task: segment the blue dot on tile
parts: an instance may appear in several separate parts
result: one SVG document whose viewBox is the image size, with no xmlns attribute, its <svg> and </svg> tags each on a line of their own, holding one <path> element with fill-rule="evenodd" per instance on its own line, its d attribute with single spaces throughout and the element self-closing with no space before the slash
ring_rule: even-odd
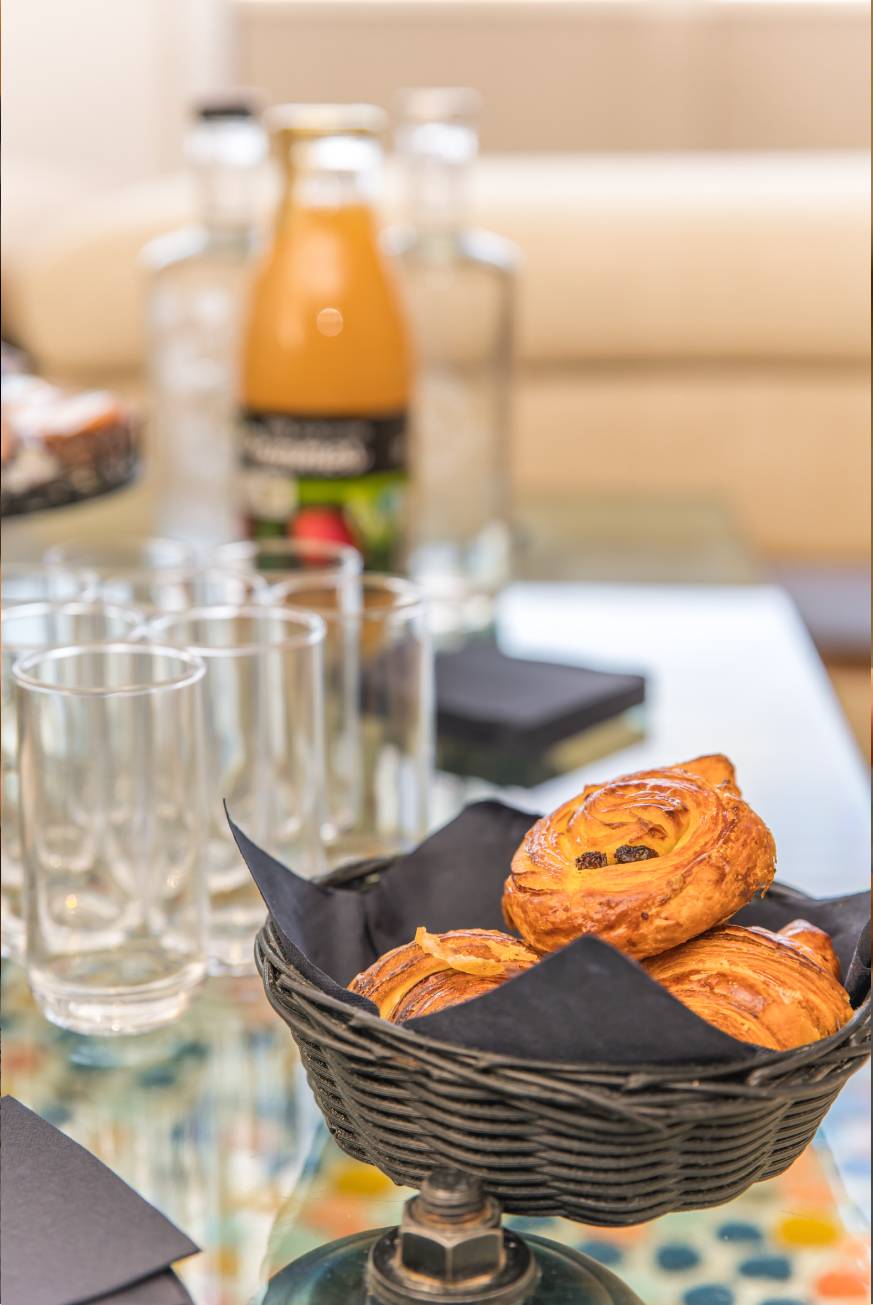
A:
<svg viewBox="0 0 873 1305">
<path fill-rule="evenodd" d="M 683 1295 L 683 1305 L 734 1305 L 735 1297 L 733 1292 L 729 1287 L 718 1284 L 705 1284 L 692 1288 Z"/>
<path fill-rule="evenodd" d="M 579 1243 L 579 1250 L 592 1259 L 605 1266 L 614 1266 L 621 1263 L 623 1256 L 622 1248 L 612 1243 L 601 1240 L 589 1240 Z"/>
<path fill-rule="evenodd" d="M 755 1257 L 745 1260 L 740 1266 L 740 1273 L 746 1277 L 755 1278 L 762 1278 L 779 1281 L 786 1281 L 791 1277 L 792 1271 L 791 1261 L 786 1257 L 777 1255 Z"/>
<path fill-rule="evenodd" d="M 521 1231 L 544 1232 L 550 1235 L 554 1233 L 554 1218 L 547 1216 L 529 1216 L 511 1215 L 507 1221 L 510 1226 Z M 320 1157 L 316 1155 L 315 1170 L 321 1162 Z"/>
<path fill-rule="evenodd" d="M 46 1120 L 58 1127 L 62 1126 L 72 1118 L 72 1112 L 65 1106 L 61 1104 L 57 1104 L 44 1107 L 41 1113 Z"/>
<path fill-rule="evenodd" d="M 248 1031 L 247 1038 L 250 1045 L 254 1048 L 270 1048 L 276 1040 L 275 1033 L 271 1027 L 266 1029 L 253 1029 Z"/>
<path fill-rule="evenodd" d="M 193 1040 L 189 1040 L 182 1043 L 179 1047 L 176 1054 L 178 1058 L 186 1058 L 198 1060 L 204 1059 L 208 1054 L 208 1048 L 202 1043 Z"/>
<path fill-rule="evenodd" d="M 175 1070 L 169 1065 L 162 1066 L 158 1065 L 145 1070 L 139 1075 L 139 1083 L 146 1088 L 171 1086 L 176 1082 L 177 1076 Z"/>
<path fill-rule="evenodd" d="M 700 1261 L 700 1255 L 694 1248 L 689 1245 L 678 1243 L 664 1245 L 657 1249 L 656 1257 L 658 1265 L 663 1269 L 669 1271 L 683 1271 L 696 1267 Z"/>
<path fill-rule="evenodd" d="M 721 1224 L 717 1230 L 717 1236 L 722 1240 L 730 1242 L 759 1242 L 763 1240 L 763 1232 L 756 1224 L 743 1221 L 732 1221 Z"/>
</svg>

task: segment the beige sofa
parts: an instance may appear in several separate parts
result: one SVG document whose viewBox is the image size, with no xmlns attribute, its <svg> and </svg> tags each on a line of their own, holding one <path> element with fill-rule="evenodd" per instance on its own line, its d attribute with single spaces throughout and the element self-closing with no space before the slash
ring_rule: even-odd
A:
<svg viewBox="0 0 873 1305">
<path fill-rule="evenodd" d="M 476 220 L 516 240 L 522 252 L 513 471 L 518 490 L 662 496 L 703 493 L 723 500 L 756 551 L 775 558 L 851 561 L 865 557 L 869 546 L 868 246 L 869 206 L 866 158 L 861 154 L 496 155 L 482 160 L 476 180 Z M 31 187 L 27 172 L 7 159 L 4 216 L 5 330 L 20 341 L 47 374 L 138 389 L 142 373 L 142 283 L 136 255 L 146 238 L 189 219 L 189 192 L 183 177 L 174 176 L 92 199 L 44 175 Z M 398 209 L 395 187 L 388 185 L 388 218 Z"/>
</svg>

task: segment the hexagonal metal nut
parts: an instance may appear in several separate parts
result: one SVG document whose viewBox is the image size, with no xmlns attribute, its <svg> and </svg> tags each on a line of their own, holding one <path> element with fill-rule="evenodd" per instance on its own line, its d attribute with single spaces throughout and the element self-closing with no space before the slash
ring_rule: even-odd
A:
<svg viewBox="0 0 873 1305">
<path fill-rule="evenodd" d="M 398 1258 L 405 1269 L 440 1282 L 458 1283 L 496 1273 L 504 1264 L 504 1234 L 499 1222 L 490 1227 L 479 1220 L 466 1223 L 425 1223 L 415 1218 L 414 1199 L 405 1206 L 398 1233 Z"/>
</svg>

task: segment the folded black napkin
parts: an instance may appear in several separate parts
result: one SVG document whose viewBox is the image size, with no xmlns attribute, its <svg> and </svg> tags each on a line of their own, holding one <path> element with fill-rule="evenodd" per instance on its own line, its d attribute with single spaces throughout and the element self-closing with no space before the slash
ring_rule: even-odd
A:
<svg viewBox="0 0 873 1305">
<path fill-rule="evenodd" d="M 628 710 L 645 701 L 645 683 L 643 676 L 507 656 L 490 642 L 480 640 L 452 652 L 438 653 L 435 666 L 438 767 L 451 773 L 482 778 L 499 785 L 533 786 L 582 762 L 587 754 L 578 748 L 610 749 L 621 744 L 618 739 L 578 742 L 594 728 L 615 721 L 622 742 L 638 733 L 638 726 L 620 720 Z M 568 756 L 553 751 L 558 744 L 573 750 Z"/>
<path fill-rule="evenodd" d="M 438 734 L 467 743 L 486 744 L 500 750 L 538 752 L 644 702 L 646 684 L 642 676 L 507 656 L 491 643 L 474 643 L 457 651 L 438 654 L 435 662 Z"/>
<path fill-rule="evenodd" d="M 230 819 L 237 845 L 282 936 L 290 962 L 317 987 L 353 1008 L 376 1012 L 371 1001 L 346 991 L 345 984 L 386 950 L 411 941 L 420 924 L 435 932 L 467 927 L 506 929 L 499 903 L 512 855 L 535 817 L 493 800 L 474 804 L 408 854 L 398 857 L 376 882 L 365 887 L 321 885 L 302 879 L 254 844 Z M 648 976 L 639 965 L 599 938 L 585 935 L 488 994 L 406 1023 L 405 1027 L 447 1042 L 522 1058 L 623 1064 L 706 1063 L 773 1054 L 732 1038 L 699 1018 Z M 739 922 L 776 928 L 801 915 L 826 930 L 833 938 L 854 1006 L 869 992 L 869 893 L 818 901 L 785 886 L 774 886 L 766 899 L 753 902 L 735 917 Z"/>
<path fill-rule="evenodd" d="M 89 1300 L 85 1305 L 194 1305 L 192 1297 L 174 1272 L 169 1269 L 116 1291 Z"/>
<path fill-rule="evenodd" d="M 0 1100 L 0 1180 L 2 1184 L 0 1294 L 4 1305 L 163 1305 L 188 1305 L 191 1297 L 169 1266 L 200 1248 L 92 1154 L 9 1095 Z"/>
</svg>

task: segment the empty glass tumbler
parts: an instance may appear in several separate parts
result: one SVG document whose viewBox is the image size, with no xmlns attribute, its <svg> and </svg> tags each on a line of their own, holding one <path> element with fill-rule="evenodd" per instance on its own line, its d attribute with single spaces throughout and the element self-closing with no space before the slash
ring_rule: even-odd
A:
<svg viewBox="0 0 873 1305">
<path fill-rule="evenodd" d="M 196 549 L 185 541 L 146 535 L 130 535 L 93 543 L 72 541 L 49 548 L 43 559 L 46 566 L 58 571 L 82 571 L 99 573 L 108 570 L 138 570 L 142 571 L 175 570 L 197 561 Z"/>
<path fill-rule="evenodd" d="M 259 574 L 244 574 L 230 569 L 206 568 L 196 566 L 165 572 L 116 572 L 102 576 L 97 583 L 96 592 L 100 600 L 112 603 L 132 604 L 150 616 L 187 611 L 193 608 L 216 606 L 243 606 L 269 600 L 269 586 Z"/>
<path fill-rule="evenodd" d="M 224 811 L 224 802 L 235 821 L 257 844 L 304 876 L 317 876 L 324 868 L 321 834 L 324 775 L 321 695 L 323 622 L 309 613 L 253 606 L 196 609 L 184 614 L 156 618 L 148 626 L 148 638 L 195 652 L 205 662 L 204 701 L 208 821 L 204 860 L 210 893 L 209 955 L 212 970 L 239 972 L 252 971 L 254 938 L 266 915 L 263 903 L 233 840 Z"/>
<path fill-rule="evenodd" d="M 206 891 L 202 855 L 204 808 L 201 692 L 205 666 L 196 655 L 170 648 L 131 643 L 64 647 L 26 656 L 12 668 L 18 696 L 21 831 L 24 856 L 25 955 L 29 982 L 42 1011 L 55 1023 L 84 1033 L 129 1034 L 156 1027 L 180 1014 L 206 970 Z"/>
<path fill-rule="evenodd" d="M 23 562 L 4 563 L 0 572 L 0 596 L 3 608 L 33 602 L 87 601 L 95 595 L 95 576 L 83 570 L 51 568 L 40 562 Z"/>
<path fill-rule="evenodd" d="M 327 859 L 332 867 L 354 861 L 393 855 L 414 845 L 427 830 L 429 793 L 433 774 L 434 719 L 433 662 L 425 609 L 418 587 L 403 578 L 364 573 L 358 587 L 350 589 L 341 577 L 294 577 L 272 588 L 272 600 L 317 613 L 325 622 L 324 684 L 327 794 L 324 836 Z"/>
<path fill-rule="evenodd" d="M 84 574 L 89 577 L 93 593 L 103 601 L 133 606 L 149 611 L 183 609 L 197 599 L 193 589 L 194 579 L 204 568 L 193 546 L 182 541 L 150 536 L 131 536 L 110 539 L 103 543 L 89 544 L 69 543 L 49 548 L 44 557 L 45 567 L 58 584 L 72 575 Z"/>
<path fill-rule="evenodd" d="M 45 602 L 4 608 L 0 620 L 0 643 L 2 650 L 2 859 L 0 866 L 0 917 L 3 955 L 21 957 L 24 949 L 24 926 L 21 903 L 23 869 L 19 812 L 18 729 L 15 688 L 12 677 L 13 664 L 27 653 L 69 645 L 88 644 L 135 638 L 142 627 L 143 619 L 139 613 L 115 607 L 78 603 L 52 603 Z"/>
<path fill-rule="evenodd" d="M 229 542 L 217 546 L 213 551 L 211 560 L 221 569 L 231 569 L 244 574 L 259 574 L 272 585 L 304 573 L 309 579 L 334 578 L 352 592 L 357 588 L 363 565 L 363 556 L 355 547 L 335 541 L 311 539 L 293 539 L 282 536 Z"/>
</svg>

